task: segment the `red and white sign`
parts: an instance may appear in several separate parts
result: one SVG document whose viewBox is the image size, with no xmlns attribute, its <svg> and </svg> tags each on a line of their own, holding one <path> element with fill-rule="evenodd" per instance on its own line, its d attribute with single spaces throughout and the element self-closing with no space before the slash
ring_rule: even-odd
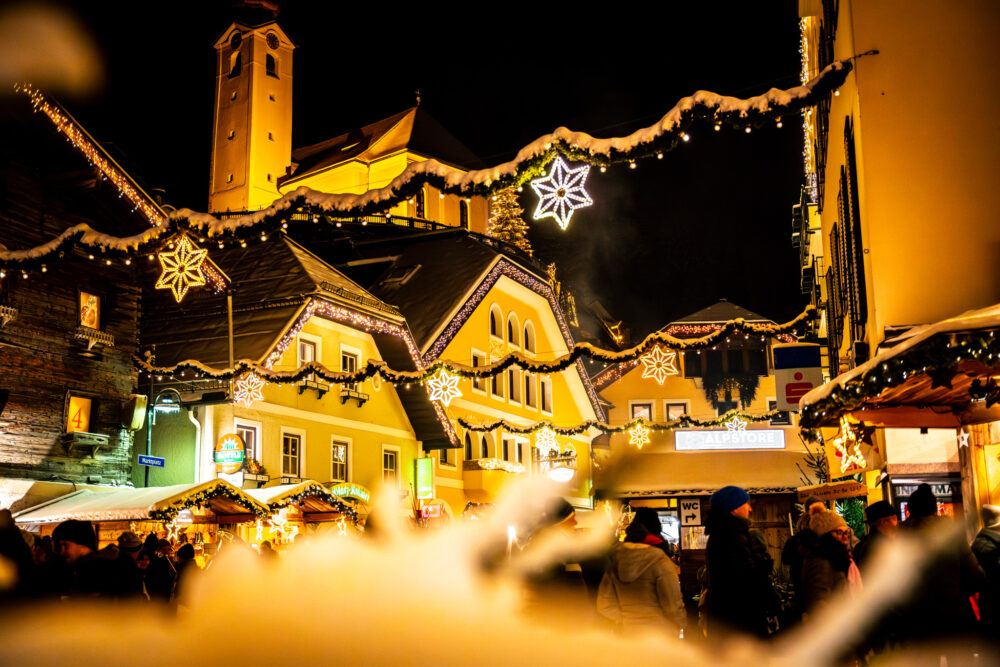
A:
<svg viewBox="0 0 1000 667">
<path fill-rule="evenodd" d="M 807 393 L 823 383 L 819 346 L 812 344 L 778 344 L 773 346 L 774 371 L 777 396 L 777 409 L 797 411 L 800 399 Z"/>
</svg>

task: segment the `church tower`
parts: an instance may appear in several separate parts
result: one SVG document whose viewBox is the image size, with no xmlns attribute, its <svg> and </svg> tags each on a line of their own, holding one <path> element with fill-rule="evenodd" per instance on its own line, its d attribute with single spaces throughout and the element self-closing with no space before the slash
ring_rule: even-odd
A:
<svg viewBox="0 0 1000 667">
<path fill-rule="evenodd" d="M 292 115 L 292 58 L 294 46 L 275 21 L 271 20 L 257 25 L 234 22 L 214 45 L 217 57 L 213 137 L 208 210 L 213 212 L 258 210 L 269 205 L 279 197 L 277 182 L 291 163 Z"/>
</svg>

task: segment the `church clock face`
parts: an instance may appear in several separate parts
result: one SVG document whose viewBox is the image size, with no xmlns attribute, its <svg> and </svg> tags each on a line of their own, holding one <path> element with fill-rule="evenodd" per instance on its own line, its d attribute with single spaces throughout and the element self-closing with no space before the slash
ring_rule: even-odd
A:
<svg viewBox="0 0 1000 667">
<path fill-rule="evenodd" d="M 237 50 L 240 45 L 242 40 L 242 36 L 240 32 L 237 32 L 232 35 L 230 42 L 230 46 L 232 50 Z"/>
<path fill-rule="evenodd" d="M 275 33 L 268 33 L 266 36 L 266 42 L 269 48 L 274 49 L 278 49 L 279 41 Z"/>
</svg>

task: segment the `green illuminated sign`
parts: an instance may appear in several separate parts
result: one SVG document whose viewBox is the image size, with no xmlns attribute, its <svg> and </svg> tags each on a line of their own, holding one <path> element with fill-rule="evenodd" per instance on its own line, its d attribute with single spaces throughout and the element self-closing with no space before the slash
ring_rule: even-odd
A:
<svg viewBox="0 0 1000 667">
<path fill-rule="evenodd" d="M 434 497 L 433 478 L 433 459 L 429 458 L 419 458 L 414 460 L 415 468 L 415 491 L 417 499 L 430 499 Z"/>
</svg>

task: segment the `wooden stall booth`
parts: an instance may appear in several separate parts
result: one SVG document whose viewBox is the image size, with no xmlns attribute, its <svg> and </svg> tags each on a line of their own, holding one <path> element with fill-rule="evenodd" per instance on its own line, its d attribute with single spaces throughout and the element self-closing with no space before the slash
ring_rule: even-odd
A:
<svg viewBox="0 0 1000 667">
<path fill-rule="evenodd" d="M 331 533 L 341 535 L 354 534 L 358 529 L 358 512 L 352 503 L 316 481 L 307 480 L 297 484 L 288 484 L 249 490 L 245 492 L 268 508 L 268 517 L 258 519 L 255 523 L 241 526 L 240 535 L 246 542 L 257 546 L 268 540 L 275 549 L 280 550 L 291 544 L 298 535 Z"/>
<path fill-rule="evenodd" d="M 213 556 L 225 534 L 235 534 L 237 526 L 268 516 L 269 508 L 225 480 L 215 479 L 204 483 L 142 488 L 110 488 L 106 490 L 82 489 L 35 506 L 18 513 L 14 518 L 19 525 L 49 536 L 60 522 L 72 519 L 91 521 L 95 526 L 100 548 L 116 542 L 120 534 L 130 530 L 143 539 L 151 532 L 176 544 L 192 543 L 198 557 L 207 558 Z"/>
</svg>

